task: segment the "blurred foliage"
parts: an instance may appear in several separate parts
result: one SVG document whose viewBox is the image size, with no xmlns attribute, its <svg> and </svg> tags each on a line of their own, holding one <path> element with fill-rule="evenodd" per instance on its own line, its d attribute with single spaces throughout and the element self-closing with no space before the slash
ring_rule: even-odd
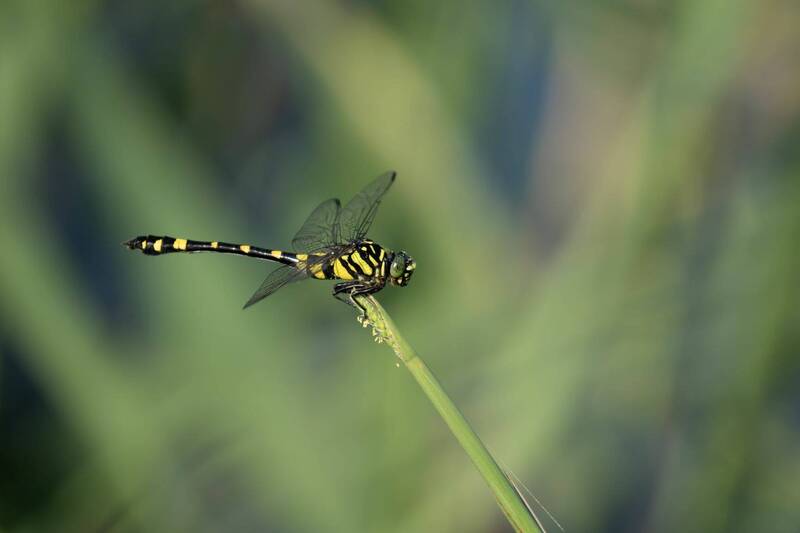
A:
<svg viewBox="0 0 800 533">
<path fill-rule="evenodd" d="M 393 167 L 400 175 L 373 228 L 372 237 L 390 248 L 406 248 L 419 264 L 409 288 L 382 291 L 380 299 L 500 460 L 530 487 L 570 531 L 796 531 L 800 518 L 800 310 L 800 60 L 800 5 L 786 0 L 507 2 L 355 2 L 266 0 L 161 2 L 6 0 L 0 4 L 0 416 L 0 528 L 4 531 L 343 531 L 505 531 L 507 526 L 483 483 L 408 375 L 397 370 L 390 351 L 375 344 L 321 282 L 289 287 L 245 313 L 239 308 L 267 272 L 260 263 L 215 256 L 147 258 L 127 252 L 118 243 L 137 234 L 157 233 L 285 247 L 311 207 L 331 195 L 347 198 L 380 172 Z"/>
</svg>

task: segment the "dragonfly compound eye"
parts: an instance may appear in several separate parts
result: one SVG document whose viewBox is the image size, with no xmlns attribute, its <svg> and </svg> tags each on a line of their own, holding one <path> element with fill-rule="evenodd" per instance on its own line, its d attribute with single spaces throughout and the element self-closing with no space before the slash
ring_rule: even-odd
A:
<svg viewBox="0 0 800 533">
<path fill-rule="evenodd" d="M 416 267 L 415 261 L 404 251 L 400 251 L 396 253 L 390 266 L 390 275 L 393 284 L 401 286 L 407 285 Z"/>
<path fill-rule="evenodd" d="M 390 276 L 393 278 L 398 278 L 402 277 L 404 272 L 406 268 L 406 257 L 404 253 L 400 252 L 395 255 L 390 266 Z"/>
</svg>

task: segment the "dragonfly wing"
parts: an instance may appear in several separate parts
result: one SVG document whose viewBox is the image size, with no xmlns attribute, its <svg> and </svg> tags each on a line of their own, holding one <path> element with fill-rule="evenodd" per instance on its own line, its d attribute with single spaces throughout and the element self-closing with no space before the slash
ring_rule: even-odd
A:
<svg viewBox="0 0 800 533">
<path fill-rule="evenodd" d="M 287 284 L 305 279 L 309 276 L 306 269 L 298 269 L 290 265 L 285 265 L 276 269 L 269 274 L 255 293 L 251 297 L 244 306 L 244 309 L 260 301 L 278 290 Z"/>
<path fill-rule="evenodd" d="M 340 203 L 338 199 L 329 199 L 316 207 L 309 216 L 292 241 L 292 246 L 295 251 L 300 252 L 313 252 L 331 246 L 335 244 L 337 222 L 340 214 Z"/>
<path fill-rule="evenodd" d="M 341 242 L 351 242 L 364 237 L 373 221 L 382 198 L 395 180 L 396 172 L 390 171 L 378 177 L 360 192 L 341 210 L 338 221 L 338 232 L 337 239 Z"/>
</svg>

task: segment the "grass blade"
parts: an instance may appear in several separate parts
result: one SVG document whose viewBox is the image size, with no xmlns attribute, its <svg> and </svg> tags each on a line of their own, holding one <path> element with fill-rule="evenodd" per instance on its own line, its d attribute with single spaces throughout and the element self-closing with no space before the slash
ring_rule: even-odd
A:
<svg viewBox="0 0 800 533">
<path fill-rule="evenodd" d="M 468 422 L 446 393 L 439 382 L 424 362 L 397 330 L 396 326 L 381 305 L 372 296 L 358 296 L 359 301 L 367 311 L 367 319 L 360 321 L 364 327 L 372 326 L 376 341 L 388 344 L 413 376 L 489 486 L 503 512 L 517 532 L 544 532 L 544 528 L 540 526 L 540 522 L 511 481 L 499 466 Z"/>
</svg>

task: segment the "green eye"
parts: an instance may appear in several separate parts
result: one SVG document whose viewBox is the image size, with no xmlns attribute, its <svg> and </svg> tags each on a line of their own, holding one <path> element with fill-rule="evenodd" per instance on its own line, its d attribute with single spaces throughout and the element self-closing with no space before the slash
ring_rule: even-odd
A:
<svg viewBox="0 0 800 533">
<path fill-rule="evenodd" d="M 401 277 L 404 272 L 406 266 L 406 262 L 404 257 L 400 255 L 395 257 L 390 266 L 390 277 L 397 278 Z"/>
</svg>

